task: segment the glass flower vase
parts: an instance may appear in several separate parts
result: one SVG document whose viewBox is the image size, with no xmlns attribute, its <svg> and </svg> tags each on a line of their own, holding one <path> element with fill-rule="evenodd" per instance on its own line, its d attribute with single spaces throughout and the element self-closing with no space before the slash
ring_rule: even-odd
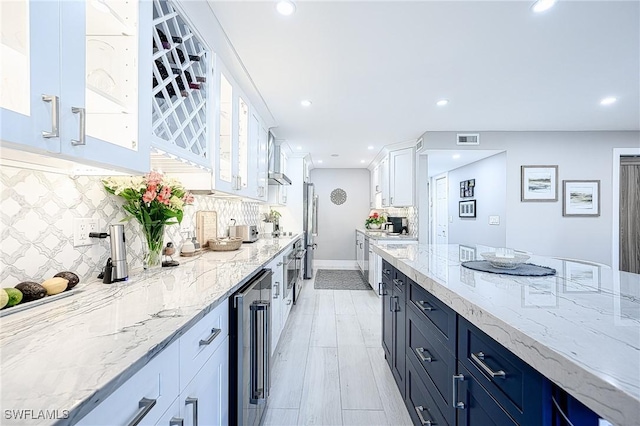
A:
<svg viewBox="0 0 640 426">
<path fill-rule="evenodd" d="M 141 225 L 143 234 L 145 238 L 146 246 L 144 249 L 143 265 L 144 269 L 151 269 L 161 267 L 162 254 L 164 235 L 164 223 L 142 223 Z"/>
</svg>

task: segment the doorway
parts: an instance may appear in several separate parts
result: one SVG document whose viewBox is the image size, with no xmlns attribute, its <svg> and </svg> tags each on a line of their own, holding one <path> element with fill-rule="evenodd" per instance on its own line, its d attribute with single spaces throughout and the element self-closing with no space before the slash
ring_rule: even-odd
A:
<svg viewBox="0 0 640 426">
<path fill-rule="evenodd" d="M 640 156 L 620 156 L 619 188 L 619 270 L 639 274 L 640 274 Z"/>
<path fill-rule="evenodd" d="M 448 244 L 448 195 L 447 174 L 435 178 L 435 201 L 434 206 L 435 226 L 434 235 L 436 236 L 435 240 L 435 244 Z"/>
</svg>

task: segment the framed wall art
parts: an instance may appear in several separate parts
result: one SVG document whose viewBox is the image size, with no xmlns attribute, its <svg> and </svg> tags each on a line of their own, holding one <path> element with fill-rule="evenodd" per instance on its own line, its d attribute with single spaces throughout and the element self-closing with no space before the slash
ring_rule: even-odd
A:
<svg viewBox="0 0 640 426">
<path fill-rule="evenodd" d="M 459 201 L 459 217 L 464 218 L 476 218 L 476 200 L 470 200 L 466 201 Z"/>
<path fill-rule="evenodd" d="M 471 180 L 461 181 L 460 184 L 460 198 L 465 198 L 472 197 L 474 196 L 475 180 L 476 179 L 469 179 Z"/>
<path fill-rule="evenodd" d="M 586 180 L 582 181 L 570 180 L 563 180 L 563 216 L 600 216 L 600 180 Z"/>
<path fill-rule="evenodd" d="M 521 168 L 521 202 L 549 202 L 558 200 L 558 185 L 557 181 L 558 169 L 558 165 L 523 165 Z"/>
</svg>

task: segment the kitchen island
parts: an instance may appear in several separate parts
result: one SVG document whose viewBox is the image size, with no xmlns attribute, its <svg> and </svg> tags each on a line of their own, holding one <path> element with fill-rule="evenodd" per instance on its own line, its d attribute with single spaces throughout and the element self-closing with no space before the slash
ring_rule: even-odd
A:
<svg viewBox="0 0 640 426">
<path fill-rule="evenodd" d="M 637 425 L 640 420 L 640 275 L 617 271 L 602 265 L 568 259 L 560 259 L 532 256 L 528 262 L 557 269 L 556 277 L 520 277 L 474 271 L 461 266 L 461 261 L 481 258 L 480 253 L 495 250 L 487 246 L 429 245 L 380 245 L 373 248 L 381 257 L 464 319 L 479 329 L 600 416 L 617 425 Z"/>
<path fill-rule="evenodd" d="M 104 284 L 100 281 L 79 284 L 80 292 L 69 297 L 0 318 L 0 375 L 2 424 L 74 424 L 94 408 L 216 307 L 223 303 L 269 261 L 287 250 L 299 236 L 261 239 L 251 244 L 244 244 L 238 251 L 224 252 L 205 251 L 192 258 L 179 257 L 179 267 L 150 270 L 133 270 L 127 282 Z"/>
</svg>

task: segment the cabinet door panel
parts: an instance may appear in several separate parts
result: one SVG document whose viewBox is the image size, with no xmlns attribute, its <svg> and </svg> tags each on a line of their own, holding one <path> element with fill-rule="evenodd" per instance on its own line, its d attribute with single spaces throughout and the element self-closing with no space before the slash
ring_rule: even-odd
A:
<svg viewBox="0 0 640 426">
<path fill-rule="evenodd" d="M 383 277 L 381 286 L 382 294 L 382 344 L 385 354 L 388 363 L 391 365 L 392 359 L 393 327 L 393 310 L 392 287 Z"/>
<path fill-rule="evenodd" d="M 0 138 L 3 146 L 55 153 L 60 152 L 60 137 L 44 138 L 42 132 L 53 132 L 55 123 L 53 113 L 54 102 L 45 102 L 42 95 L 55 96 L 60 101 L 60 3 L 55 1 L 0 1 L 0 11 L 2 32 L 1 55 L 2 82 L 0 88 L 0 120 L 3 124 L 0 128 Z"/>
<path fill-rule="evenodd" d="M 406 361 L 405 352 L 406 338 L 405 329 L 406 305 L 404 299 L 399 291 L 397 286 L 393 285 L 393 294 L 395 305 L 394 309 L 393 328 L 393 364 L 392 372 L 402 394 L 404 397 L 405 389 L 405 365 Z"/>
<path fill-rule="evenodd" d="M 145 35 L 151 34 L 152 2 L 83 2 L 61 1 L 61 127 L 62 131 L 61 152 L 67 158 L 78 159 L 87 164 L 143 173 L 148 171 L 150 166 L 149 144 L 151 129 L 150 114 L 138 114 L 139 110 L 147 113 L 151 108 L 151 90 L 138 91 L 138 87 L 149 89 L 144 83 L 151 77 L 151 48 Z"/>
<path fill-rule="evenodd" d="M 389 197 L 390 195 L 389 205 L 394 206 L 410 206 L 414 204 L 413 195 L 414 181 L 413 177 L 414 171 L 414 151 L 412 147 L 400 150 L 391 152 L 389 158 L 389 174 L 390 178 L 389 189 Z"/>
<path fill-rule="evenodd" d="M 465 407 L 456 409 L 457 413 L 457 426 L 489 426 L 493 425 L 498 426 L 518 425 L 501 407 L 468 371 L 459 363 L 459 372 L 462 380 L 456 380 L 456 404 L 462 403 Z"/>
<path fill-rule="evenodd" d="M 180 399 L 182 406 L 182 416 L 185 426 L 208 425 L 228 425 L 228 384 L 229 356 L 228 347 L 229 341 L 227 337 L 181 394 Z"/>
</svg>

